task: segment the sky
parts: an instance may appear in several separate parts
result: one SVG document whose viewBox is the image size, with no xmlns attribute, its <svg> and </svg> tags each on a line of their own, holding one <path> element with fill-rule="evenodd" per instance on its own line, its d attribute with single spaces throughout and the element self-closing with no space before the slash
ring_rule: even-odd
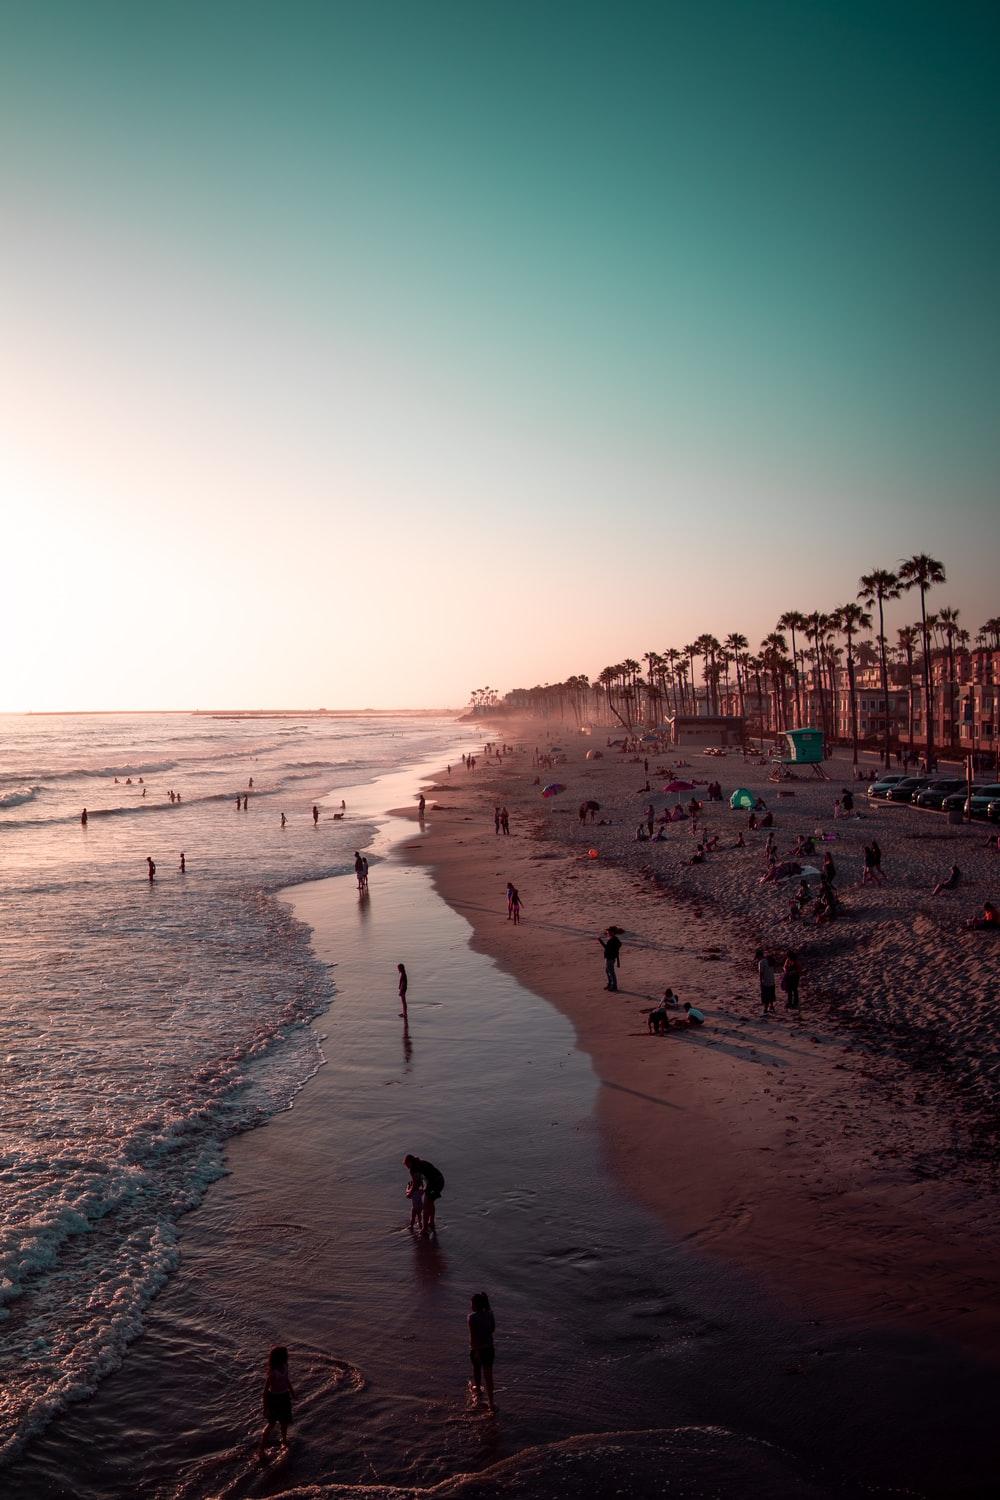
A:
<svg viewBox="0 0 1000 1500">
<path fill-rule="evenodd" d="M 473 688 L 528 686 L 735 630 L 757 643 L 784 610 L 826 610 L 855 598 L 859 575 L 923 550 L 944 561 L 949 581 L 929 601 L 957 606 L 971 631 L 1000 610 L 997 534 L 1000 362 L 1000 6 L 897 0 L 658 0 L 658 4 L 496 0 L 152 1 L 0 0 L 0 539 L 3 543 L 1 709 L 460 706 Z M 919 613 L 912 594 L 889 611 L 890 632 Z"/>
</svg>

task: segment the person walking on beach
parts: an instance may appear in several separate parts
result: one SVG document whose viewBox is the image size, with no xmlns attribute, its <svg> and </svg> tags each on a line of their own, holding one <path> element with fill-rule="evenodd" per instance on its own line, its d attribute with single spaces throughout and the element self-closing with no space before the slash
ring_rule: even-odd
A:
<svg viewBox="0 0 1000 1500">
<path fill-rule="evenodd" d="M 513 911 L 512 902 L 515 889 L 512 882 L 507 882 L 506 892 L 508 915 L 508 920 L 512 920 Z"/>
<path fill-rule="evenodd" d="M 364 863 L 360 851 L 354 851 L 354 867 L 359 891 L 363 891 L 365 876 Z"/>
<path fill-rule="evenodd" d="M 237 794 L 235 801 L 236 810 L 238 811 L 241 810 L 242 802 L 241 796 Z"/>
<path fill-rule="evenodd" d="M 607 938 L 598 937 L 604 953 L 605 966 L 607 982 L 605 987 L 608 991 L 617 992 L 618 987 L 616 970 L 620 967 L 620 961 L 621 943 L 616 933 L 609 929 Z"/>
<path fill-rule="evenodd" d="M 421 792 L 418 802 L 418 819 L 423 819 L 425 815 L 426 800 L 424 794 Z"/>
<path fill-rule="evenodd" d="M 152 883 L 155 879 L 156 871 L 156 867 L 155 863 L 151 857 L 147 857 L 148 877 L 149 882 Z"/>
<path fill-rule="evenodd" d="M 180 851 L 180 873 L 186 873 L 186 857 L 184 851 Z"/>
<path fill-rule="evenodd" d="M 761 1004 L 764 1015 L 769 1015 L 773 1009 L 776 997 L 775 978 L 774 970 L 767 954 L 762 948 L 758 948 L 755 953 L 755 958 L 759 980 Z"/>
<path fill-rule="evenodd" d="M 284 812 L 281 812 L 281 818 L 280 825 L 283 830 L 286 826 L 287 822 L 287 818 Z"/>
<path fill-rule="evenodd" d="M 296 1394 L 290 1380 L 288 1349 L 284 1346 L 276 1346 L 271 1349 L 268 1359 L 263 1392 L 263 1407 L 266 1424 L 261 1436 L 258 1456 L 263 1463 L 266 1459 L 266 1452 L 272 1432 L 276 1424 L 280 1427 L 282 1447 L 287 1448 L 288 1427 L 292 1421 L 292 1402 Z"/>
<path fill-rule="evenodd" d="M 522 905 L 518 890 L 514 887 L 511 891 L 509 899 L 509 914 L 515 926 L 519 925 L 520 915 Z"/>
<path fill-rule="evenodd" d="M 502 831 L 505 836 L 509 836 L 510 832 L 509 815 L 507 807 L 503 806 L 500 813 L 500 818 Z"/>
<path fill-rule="evenodd" d="M 312 815 L 314 826 L 318 825 L 319 817 L 319 810 L 317 805 L 313 805 L 312 810 Z"/>
<path fill-rule="evenodd" d="M 405 967 L 402 963 L 397 963 L 398 977 L 398 992 L 399 998 L 402 1008 L 402 1014 L 405 1019 L 407 1013 L 407 1001 L 408 979 Z"/>
<path fill-rule="evenodd" d="M 489 1412 L 495 1413 L 496 1409 L 494 1396 L 493 1369 L 495 1358 L 494 1334 L 496 1326 L 488 1295 L 481 1292 L 472 1296 L 470 1313 L 467 1320 L 470 1344 L 470 1357 L 473 1374 L 471 1385 L 475 1403 L 479 1403 L 484 1385 Z"/>
<path fill-rule="evenodd" d="M 411 1154 L 407 1154 L 403 1159 L 403 1164 L 409 1172 L 412 1182 L 423 1187 L 424 1193 L 424 1234 L 435 1235 L 435 1206 L 443 1191 L 445 1183 L 444 1177 L 438 1168 L 429 1162 Z"/>
</svg>

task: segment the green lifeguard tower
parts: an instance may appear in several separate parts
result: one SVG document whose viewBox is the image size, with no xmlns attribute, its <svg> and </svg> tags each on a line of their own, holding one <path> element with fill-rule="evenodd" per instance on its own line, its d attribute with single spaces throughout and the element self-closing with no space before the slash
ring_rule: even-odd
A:
<svg viewBox="0 0 1000 1500">
<path fill-rule="evenodd" d="M 824 755 L 824 736 L 822 730 L 815 728 L 799 728 L 782 732 L 788 748 L 788 752 L 779 763 L 784 766 L 811 766 L 814 775 L 821 779 L 829 779 L 823 767 Z"/>
</svg>

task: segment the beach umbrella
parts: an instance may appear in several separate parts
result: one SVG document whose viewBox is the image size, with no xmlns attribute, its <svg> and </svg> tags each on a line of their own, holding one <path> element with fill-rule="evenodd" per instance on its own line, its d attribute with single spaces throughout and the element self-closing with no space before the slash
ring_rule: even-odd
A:
<svg viewBox="0 0 1000 1500">
<path fill-rule="evenodd" d="M 552 783 L 543 788 L 542 796 L 548 798 L 556 795 L 566 790 L 565 785 L 558 783 Z"/>
<path fill-rule="evenodd" d="M 695 783 L 677 779 L 675 779 L 664 786 L 663 791 L 667 793 L 679 794 L 685 792 L 695 790 Z"/>
</svg>

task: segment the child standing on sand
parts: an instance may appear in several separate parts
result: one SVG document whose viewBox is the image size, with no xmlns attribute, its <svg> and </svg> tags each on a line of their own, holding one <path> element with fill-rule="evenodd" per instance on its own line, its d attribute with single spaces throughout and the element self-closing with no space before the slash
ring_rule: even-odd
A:
<svg viewBox="0 0 1000 1500">
<path fill-rule="evenodd" d="M 263 1393 L 263 1406 L 266 1424 L 260 1440 L 259 1455 L 263 1462 L 273 1427 L 278 1424 L 280 1428 L 282 1446 L 287 1448 L 287 1429 L 292 1420 L 292 1403 L 295 1393 L 290 1381 L 288 1362 L 288 1349 L 284 1346 L 274 1346 L 269 1354 Z"/>
</svg>

